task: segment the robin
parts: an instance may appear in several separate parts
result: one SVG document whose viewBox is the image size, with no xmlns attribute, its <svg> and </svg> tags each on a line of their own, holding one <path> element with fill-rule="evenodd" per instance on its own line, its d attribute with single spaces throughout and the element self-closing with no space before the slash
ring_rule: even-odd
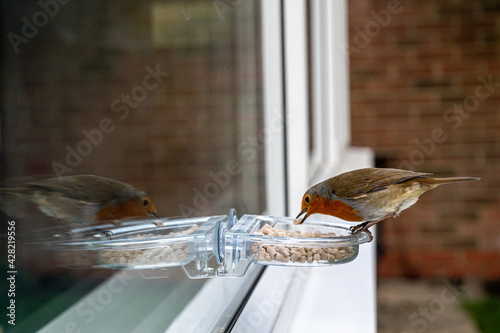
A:
<svg viewBox="0 0 500 333">
<path fill-rule="evenodd" d="M 293 223 L 301 224 L 311 215 L 317 213 L 331 215 L 347 221 L 358 222 L 364 222 L 350 228 L 351 233 L 354 234 L 365 231 L 373 238 L 368 229 L 377 223 L 390 217 L 395 217 L 402 211 L 413 205 L 422 194 L 443 184 L 465 181 L 479 180 L 481 178 L 471 177 L 459 177 L 439 178 L 429 177 L 433 174 L 386 168 L 366 168 L 347 172 L 326 180 L 309 188 L 304 195 L 302 201 L 302 210 Z M 305 213 L 301 220 L 298 218 Z"/>
<path fill-rule="evenodd" d="M 40 211 L 53 218 L 65 221 L 73 225 L 84 226 L 92 222 L 109 221 L 135 217 L 158 217 L 155 205 L 145 192 L 138 190 L 131 185 L 108 178 L 91 175 L 77 175 L 53 178 L 27 183 L 24 187 L 6 188 L 0 188 L 0 194 L 21 197 L 34 203 Z M 8 205 L 9 200 L 2 200 L 5 206 Z M 9 212 L 9 207 L 4 208 Z"/>
</svg>

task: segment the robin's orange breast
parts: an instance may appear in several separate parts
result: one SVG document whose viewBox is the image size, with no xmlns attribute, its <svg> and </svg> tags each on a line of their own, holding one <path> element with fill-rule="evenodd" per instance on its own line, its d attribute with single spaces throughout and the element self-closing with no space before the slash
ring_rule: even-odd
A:
<svg viewBox="0 0 500 333">
<path fill-rule="evenodd" d="M 147 211 L 143 209 L 139 204 L 132 200 L 123 204 L 117 205 L 112 205 L 114 204 L 107 205 L 98 211 L 96 215 L 96 221 L 104 221 L 124 219 L 134 217 L 148 217 Z"/>
<path fill-rule="evenodd" d="M 322 214 L 332 215 L 344 220 L 349 221 L 362 221 L 364 220 L 359 211 L 352 208 L 352 206 L 340 200 L 330 200 L 326 201 L 320 197 L 317 201 L 316 205 L 315 210 L 316 211 Z"/>
</svg>

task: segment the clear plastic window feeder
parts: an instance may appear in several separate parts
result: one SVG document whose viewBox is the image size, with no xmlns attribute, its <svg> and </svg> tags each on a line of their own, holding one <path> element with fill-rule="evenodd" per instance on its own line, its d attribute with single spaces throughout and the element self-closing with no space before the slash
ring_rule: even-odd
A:
<svg viewBox="0 0 500 333">
<path fill-rule="evenodd" d="M 320 267 L 351 262 L 358 256 L 359 245 L 370 241 L 370 237 L 364 232 L 352 236 L 349 231 L 350 224 L 325 222 L 308 219 L 304 225 L 293 225 L 293 218 L 252 215 L 244 215 L 239 221 L 233 208 L 228 215 L 180 219 L 162 219 L 154 222 L 134 223 L 120 227 L 100 228 L 93 234 L 89 234 L 88 229 L 80 238 L 74 236 L 79 232 L 66 233 L 66 239 L 50 243 L 51 248 L 72 258 L 73 263 L 81 262 L 85 265 L 113 269 L 155 270 L 157 274 L 150 274 L 161 278 L 161 272 L 167 268 L 181 266 L 190 278 L 231 277 L 239 277 L 244 275 L 250 264 L 311 267 Z"/>
<path fill-rule="evenodd" d="M 298 267 L 320 267 L 351 262 L 357 257 L 359 250 L 359 245 L 370 241 L 369 235 L 364 232 L 352 235 L 349 230 L 350 224 L 344 223 L 334 223 L 315 220 L 311 218 L 304 225 L 293 225 L 293 218 L 252 215 L 244 215 L 235 225 L 225 232 L 225 243 L 220 252 L 224 253 L 223 260 L 223 269 L 219 268 L 219 275 L 230 276 L 243 276 L 250 263 L 265 265 L 272 265 Z"/>
</svg>

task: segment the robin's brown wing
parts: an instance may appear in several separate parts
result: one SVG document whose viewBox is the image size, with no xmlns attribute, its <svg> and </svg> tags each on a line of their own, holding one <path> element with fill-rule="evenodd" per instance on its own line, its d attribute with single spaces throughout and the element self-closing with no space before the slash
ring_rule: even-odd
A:
<svg viewBox="0 0 500 333">
<path fill-rule="evenodd" d="M 109 178 L 91 175 L 77 175 L 75 176 L 57 177 L 29 183 L 26 185 L 30 188 L 39 188 L 53 192 L 59 193 L 65 197 L 91 204 L 104 204 L 116 199 L 119 194 L 123 195 L 125 190 L 131 193 L 138 192 L 136 189 L 129 185 Z"/>
<path fill-rule="evenodd" d="M 336 196 L 343 198 L 349 198 L 353 199 L 361 197 L 369 193 L 385 189 L 389 185 L 400 183 L 411 179 L 430 176 L 430 173 L 423 173 L 405 170 L 385 168 L 366 168 L 347 172 L 327 180 L 328 184 Z"/>
</svg>

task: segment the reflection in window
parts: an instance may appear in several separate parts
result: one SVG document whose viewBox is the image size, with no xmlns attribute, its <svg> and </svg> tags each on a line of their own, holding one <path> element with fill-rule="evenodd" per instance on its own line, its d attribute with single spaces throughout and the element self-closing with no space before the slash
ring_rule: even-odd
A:
<svg viewBox="0 0 500 333">
<path fill-rule="evenodd" d="M 11 2 L 4 4 L 3 53 L 1 127 L 2 132 L 1 179 L 21 177 L 48 177 L 56 175 L 97 174 L 124 181 L 146 191 L 153 198 L 160 216 L 197 216 L 225 214 L 233 206 L 239 214 L 262 212 L 265 208 L 263 141 L 257 134 L 263 127 L 261 81 L 259 4 L 252 1 L 230 3 L 198 1 L 152 1 L 140 2 L 114 0 L 110 1 L 61 2 Z M 28 217 L 18 221 L 17 263 L 19 267 L 18 322 L 31 330 L 41 326 L 113 273 L 107 270 L 73 270 L 60 266 L 54 256 L 39 257 L 23 239 L 33 229 L 53 227 L 58 224 L 33 209 Z M 187 280 L 181 269 L 170 272 L 167 282 L 171 291 L 181 285 L 189 292 L 179 304 L 185 304 L 203 282 Z M 35 290 L 40 296 L 35 306 L 33 299 Z M 37 311 L 44 308 L 42 318 Z"/>
</svg>

